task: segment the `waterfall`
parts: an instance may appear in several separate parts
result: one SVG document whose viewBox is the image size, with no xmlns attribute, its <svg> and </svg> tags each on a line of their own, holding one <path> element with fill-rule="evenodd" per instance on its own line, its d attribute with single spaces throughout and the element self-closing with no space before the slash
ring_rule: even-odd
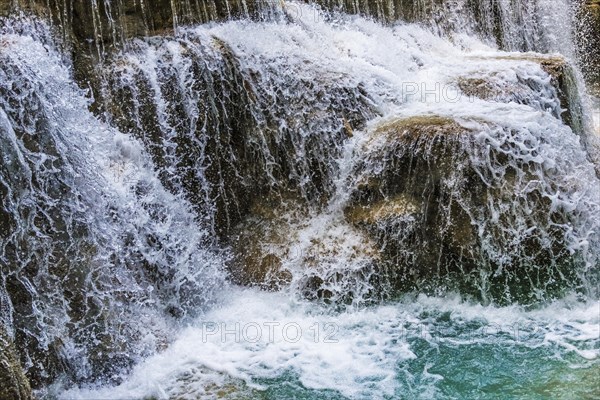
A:
<svg viewBox="0 0 600 400">
<path fill-rule="evenodd" d="M 528 0 L 515 2 L 511 0 L 418 0 L 414 1 L 400 0 L 357 1 L 351 0 L 323 0 L 315 2 L 331 9 L 370 16 L 386 22 L 405 21 L 418 22 L 431 26 L 441 33 L 450 35 L 462 32 L 481 35 L 484 39 L 508 50 L 533 51 L 569 51 L 571 30 L 569 17 L 572 4 L 565 0 Z"/>
<path fill-rule="evenodd" d="M 577 6 L 566 0 L 526 0 L 517 2 L 509 0 L 311 0 L 304 2 L 315 4 L 324 10 L 364 15 L 388 23 L 399 21 L 419 22 L 447 35 L 463 32 L 479 35 L 505 49 L 527 51 L 571 51 L 571 22 L 569 18 L 571 8 Z M 80 39 L 98 43 L 101 47 L 123 42 L 127 38 L 170 31 L 182 26 L 213 21 L 242 18 L 262 19 L 269 18 L 283 7 L 289 14 L 314 19 L 317 15 L 316 10 L 307 8 L 299 3 L 270 0 L 211 0 L 202 2 L 186 0 L 163 0 L 155 2 L 129 0 L 80 2 L 76 1 L 17 0 L 0 2 L 0 12 L 5 13 L 16 10 L 33 10 L 44 15 L 50 15 L 61 27 L 64 33 Z M 82 21 L 74 20 L 74 15 Z"/>
<path fill-rule="evenodd" d="M 2 231 L 0 300 L 1 320 L 10 328 L 34 383 L 39 384 L 66 372 L 78 380 L 113 374 L 143 355 L 155 352 L 171 330 L 168 315 L 194 314 L 214 300 L 215 289 L 223 284 L 222 260 L 219 251 L 212 251 L 208 229 L 196 224 L 190 207 L 185 200 L 166 191 L 156 177 L 150 160 L 141 143 L 99 121 L 88 111 L 89 101 L 73 82 L 60 54 L 24 33 L 2 35 L 0 90 L 0 128 L 2 140 Z M 55 359 L 69 361 L 68 365 L 56 363 Z"/>
<path fill-rule="evenodd" d="M 175 192 L 184 192 L 199 214 L 237 255 L 229 265 L 236 280 L 272 287 L 291 282 L 310 297 L 338 297 L 360 302 L 373 295 L 387 297 L 396 290 L 394 281 L 415 284 L 397 265 L 421 265 L 426 276 L 438 275 L 442 282 L 417 283 L 417 288 L 460 289 L 482 298 L 507 301 L 552 297 L 550 286 L 584 287 L 588 271 L 596 269 L 597 241 L 594 230 L 597 188 L 585 188 L 589 181 L 598 182 L 582 144 L 587 142 L 579 101 L 570 91 L 578 86 L 565 59 L 540 56 L 500 55 L 480 42 L 477 49 L 463 50 L 423 28 L 411 25 L 386 28 L 365 20 L 347 21 L 342 29 L 323 18 L 306 18 L 315 8 L 294 4 L 299 13 L 288 13 L 288 19 L 262 23 L 232 22 L 214 27 L 182 28 L 176 37 L 136 41 L 102 66 L 108 75 L 102 94 L 112 123 L 146 141 L 165 185 Z M 454 158 L 446 160 L 425 136 L 422 151 L 407 142 L 407 165 L 403 163 L 400 149 L 376 150 L 371 160 L 345 159 L 351 166 L 340 166 L 350 135 L 378 135 L 366 126 L 386 117 L 422 118 L 423 128 L 413 127 L 409 118 L 406 127 L 417 137 L 438 116 L 450 120 L 448 128 L 479 138 L 440 143 L 453 149 Z M 429 240 L 409 231 L 431 225 L 431 211 L 420 216 L 422 224 L 408 230 L 395 219 L 371 239 L 365 238 L 363 217 L 355 217 L 378 201 L 389 205 L 395 196 L 432 197 L 426 208 L 439 208 L 440 219 L 433 223 L 440 231 L 428 246 L 431 253 L 455 254 L 459 258 L 425 260 L 410 249 Z M 429 170 L 442 162 L 457 171 L 427 185 L 418 183 L 430 179 L 416 171 Z M 478 238 L 454 246 L 442 240 L 459 220 L 466 226 L 461 234 Z M 452 182 L 464 182 L 480 181 L 482 192 L 477 199 Z M 572 166 L 556 167 L 558 149 L 573 151 Z M 387 251 L 398 251 L 389 267 L 372 255 Z M 489 118 L 489 114 L 524 115 L 510 124 Z M 576 222 L 562 212 L 564 207 L 584 214 Z M 584 240 L 594 244 L 579 256 L 572 255 Z M 539 220 L 529 214 L 541 200 L 549 205 L 539 210 Z M 522 296 L 510 292 L 518 290 L 516 280 L 529 287 Z M 408 159 L 418 153 L 427 163 L 413 165 Z M 474 171 L 462 171 L 458 166 L 470 158 Z M 489 203 L 481 215 L 473 212 L 487 197 Z M 512 193 L 523 193 L 523 204 L 517 207 Z M 502 222 L 498 216 L 512 209 L 513 216 Z M 439 272 L 457 264 L 456 275 Z M 341 179 L 340 170 L 346 168 L 353 179 Z M 585 171 L 564 175 L 581 163 Z M 403 177 L 386 176 L 388 170 L 398 170 Z M 454 201 L 455 207 L 437 205 L 438 201 Z M 538 113 L 542 116 L 533 126 L 528 121 Z M 365 242 L 373 242 L 357 252 L 352 249 Z M 397 47 L 377 45 L 383 38 Z M 572 243 L 557 252 L 556 243 Z M 526 227 L 545 226 L 536 234 Z M 507 174 L 517 178 L 507 188 Z M 393 286 L 376 295 L 372 289 Z M 429 66 L 444 64 L 444 73 Z M 496 145 L 499 155 L 484 149 Z M 547 158 L 554 159 L 552 169 L 546 166 Z M 394 187 L 393 193 L 384 187 L 387 181 Z M 539 147 L 551 140 L 547 151 Z M 392 250 L 391 243 L 405 243 Z M 528 257 L 534 247 L 539 255 Z M 507 189 L 510 197 L 500 200 Z M 543 260 L 553 259 L 551 268 Z"/>
<path fill-rule="evenodd" d="M 416 396 L 423 385 L 432 390 L 429 397 L 461 397 L 436 390 L 442 383 L 416 360 L 435 346 L 430 336 L 399 343 L 399 320 L 452 330 L 450 342 L 467 343 L 464 326 L 483 326 L 477 314 L 489 311 L 492 324 L 529 322 L 547 325 L 527 329 L 527 349 L 550 348 L 564 364 L 570 351 L 587 360 L 596 360 L 593 307 L 600 293 L 600 146 L 573 43 L 571 18 L 576 6 L 567 1 L 533 0 L 219 1 L 31 1 L 0 2 L 0 33 L 0 228 L 0 350 L 12 347 L 38 397 L 210 397 L 214 387 L 255 398 L 284 382 L 311 398 L 375 398 Z M 297 342 L 260 340 L 231 343 L 206 328 L 206 321 L 254 324 L 280 321 L 315 335 Z M 322 340 L 340 331 L 334 356 Z M 327 319 L 322 332 L 314 332 L 314 316 Z M 518 345 L 503 336 L 497 353 Z"/>
</svg>

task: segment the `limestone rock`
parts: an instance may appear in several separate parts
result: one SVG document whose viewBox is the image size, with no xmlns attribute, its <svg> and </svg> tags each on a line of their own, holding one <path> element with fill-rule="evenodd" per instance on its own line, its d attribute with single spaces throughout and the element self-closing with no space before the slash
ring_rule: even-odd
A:
<svg viewBox="0 0 600 400">
<path fill-rule="evenodd" d="M 326 214 L 312 215 L 300 197 L 274 197 L 256 200 L 250 210 L 251 214 L 237 229 L 230 242 L 234 256 L 229 265 L 233 282 L 244 285 L 258 287 L 266 290 L 279 290 L 290 285 L 304 297 L 313 300 L 332 302 L 337 304 L 370 301 L 384 289 L 378 283 L 377 264 L 379 256 L 375 243 L 359 230 L 345 223 L 341 217 Z"/>
<path fill-rule="evenodd" d="M 121 131 L 130 132 L 144 143 L 160 173 L 163 184 L 173 193 L 184 193 L 199 215 L 222 239 L 249 214 L 249 207 L 255 198 L 276 192 L 284 193 L 291 188 L 300 191 L 309 202 L 322 205 L 333 190 L 332 178 L 343 141 L 351 134 L 351 129 L 360 129 L 375 112 L 361 85 L 351 84 L 343 85 L 344 77 L 332 72 L 319 71 L 316 78 L 299 73 L 305 66 L 288 65 L 280 69 L 270 65 L 250 68 L 242 63 L 228 45 L 216 37 L 204 38 L 191 35 L 183 38 L 158 38 L 133 44 L 141 55 L 136 61 L 132 55 L 108 60 L 106 67 L 105 106 L 113 122 Z M 159 62 L 146 64 L 145 51 L 154 53 Z M 173 65 L 172 58 L 175 54 L 186 62 Z"/>
<path fill-rule="evenodd" d="M 495 60 L 526 61 L 538 64 L 551 78 L 551 84 L 556 90 L 558 99 L 561 107 L 553 107 L 550 103 L 547 108 L 554 108 L 553 112 L 556 117 L 561 119 L 576 132 L 581 135 L 584 130 L 583 113 L 578 86 L 573 66 L 563 57 L 529 54 L 521 54 L 517 56 L 512 55 L 500 57 L 494 57 Z M 539 94 L 540 90 L 539 83 L 530 77 L 517 74 L 518 82 L 508 84 L 497 79 L 494 73 L 475 77 L 469 76 L 460 77 L 457 81 L 457 85 L 463 94 L 486 100 L 492 100 L 500 102 L 514 102 L 522 104 L 532 104 L 540 100 Z"/>
<path fill-rule="evenodd" d="M 0 17 L 19 10 L 38 14 L 51 19 L 60 26 L 61 30 L 81 43 L 90 42 L 110 46 L 129 38 L 160 34 L 169 31 L 180 25 L 211 22 L 230 18 L 255 16 L 257 11 L 262 6 L 256 1 L 226 0 L 209 0 L 193 4 L 186 0 L 160 0 L 149 2 L 140 2 L 135 0 L 90 2 L 86 0 L 54 0 L 49 2 L 45 0 L 0 0 Z"/>
<path fill-rule="evenodd" d="M 435 273 L 440 257 L 446 258 L 442 265 L 457 257 L 459 262 L 467 261 L 474 235 L 467 216 L 461 206 L 453 202 L 452 188 L 446 188 L 445 184 L 464 158 L 464 153 L 460 151 L 461 136 L 471 135 L 469 131 L 453 120 L 438 116 L 422 116 L 388 122 L 375 129 L 373 137 L 367 147 L 380 149 L 370 156 L 377 159 L 370 159 L 357 169 L 358 175 L 364 177 L 359 183 L 345 212 L 348 220 L 373 235 L 382 246 L 382 250 L 393 263 L 411 263 L 421 271 L 411 269 L 401 272 L 397 283 L 413 283 L 404 275 L 423 276 Z M 381 163 L 381 173 L 373 175 L 363 173 L 369 170 L 372 162 Z M 401 248 L 416 249 L 405 261 L 398 258 Z M 476 196 L 477 204 L 486 200 L 482 197 Z M 472 186 L 473 193 L 478 194 L 477 187 Z M 402 238 L 396 235 L 402 231 Z"/>
<path fill-rule="evenodd" d="M 365 232 L 378 243 L 381 257 L 378 268 L 396 291 L 404 292 L 414 290 L 435 294 L 448 290 L 456 290 L 481 298 L 484 291 L 492 295 L 481 300 L 501 302 L 534 301 L 536 289 L 545 284 L 550 296 L 577 281 L 569 252 L 564 245 L 566 230 L 558 226 L 548 225 L 547 221 L 568 221 L 568 215 L 552 209 L 549 201 L 542 188 L 530 190 L 543 178 L 544 170 L 512 157 L 510 149 L 494 150 L 477 138 L 478 133 L 490 128 L 485 122 L 472 120 L 458 121 L 444 117 L 432 115 L 399 119 L 379 125 L 371 133 L 371 138 L 360 151 L 365 154 L 355 168 L 356 185 L 345 211 L 348 221 Z M 478 163 L 482 159 L 488 160 L 497 170 Z M 504 135 L 513 135 L 509 130 Z"/>
<path fill-rule="evenodd" d="M 557 90 L 563 111 L 562 116 L 563 121 L 577 133 L 582 133 L 584 129 L 583 114 L 582 106 L 576 80 L 574 69 L 564 57 L 546 57 L 537 59 L 541 66 L 552 78 L 552 84 Z"/>
<path fill-rule="evenodd" d="M 290 271 L 283 269 L 282 260 L 290 254 L 289 244 L 293 239 L 293 233 L 292 226 L 297 219 L 295 215 L 290 210 L 296 209 L 297 215 L 299 203 L 294 198 L 283 198 L 276 196 L 255 200 L 250 209 L 250 214 L 245 221 L 237 226 L 230 242 L 234 255 L 229 265 L 232 279 L 235 283 L 247 286 L 255 286 L 267 290 L 276 290 L 290 283 L 292 277 Z"/>
<path fill-rule="evenodd" d="M 32 399 L 32 394 L 29 382 L 24 373 L 20 363 L 16 348 L 2 325 L 0 325 L 0 398 L 14 400 L 27 400 Z"/>
</svg>

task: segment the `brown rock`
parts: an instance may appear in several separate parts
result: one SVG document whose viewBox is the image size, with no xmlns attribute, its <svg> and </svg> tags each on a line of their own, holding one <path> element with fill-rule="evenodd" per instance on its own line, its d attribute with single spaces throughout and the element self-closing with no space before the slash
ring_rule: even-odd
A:
<svg viewBox="0 0 600 400">
<path fill-rule="evenodd" d="M 470 121 L 464 123 L 440 116 L 431 115 L 392 120 L 373 129 L 371 138 L 360 152 L 365 154 L 354 170 L 357 182 L 345 211 L 346 219 L 378 243 L 380 254 L 378 269 L 382 281 L 388 280 L 393 293 L 415 290 L 438 295 L 447 290 L 457 290 L 466 295 L 472 295 L 484 301 L 508 302 L 519 301 L 535 301 L 538 286 L 546 284 L 548 296 L 560 293 L 561 289 L 577 282 L 572 256 L 564 244 L 567 233 L 561 227 L 546 226 L 548 221 L 568 221 L 569 215 L 553 209 L 542 189 L 535 189 L 535 182 L 544 179 L 540 168 L 511 158 L 510 152 L 497 151 L 478 140 L 477 133 L 488 128 L 486 122 Z M 498 166 L 499 175 L 476 163 L 476 159 L 486 159 L 492 165 Z"/>
<path fill-rule="evenodd" d="M 229 266 L 233 282 L 242 285 L 259 287 L 265 290 L 277 290 L 290 283 L 292 277 L 290 272 L 282 268 L 282 259 L 288 256 L 290 251 L 289 246 L 293 239 L 293 231 L 292 226 L 298 219 L 297 215 L 302 208 L 301 204 L 292 196 L 284 198 L 275 195 L 255 200 L 250 209 L 250 215 L 240 224 L 236 228 L 232 236 L 231 243 L 234 257 Z"/>
<path fill-rule="evenodd" d="M 560 118 L 578 134 L 582 134 L 584 130 L 583 113 L 578 86 L 573 66 L 563 57 L 542 55 L 520 54 L 518 56 L 510 55 L 493 58 L 499 60 L 529 61 L 536 63 L 551 77 L 551 82 L 557 92 L 561 110 L 556 110 L 556 117 Z M 487 100 L 493 100 L 501 102 L 508 102 L 512 101 L 523 104 L 528 104 L 539 100 L 538 83 L 527 77 L 519 77 L 519 83 L 510 85 L 503 85 L 494 81 L 494 75 L 479 77 L 460 77 L 457 82 L 458 87 L 465 95 Z"/>
<path fill-rule="evenodd" d="M 16 348 L 2 325 L 0 323 L 0 398 L 8 400 L 25 400 L 33 398 L 29 382 L 24 373 L 20 363 Z"/>
</svg>

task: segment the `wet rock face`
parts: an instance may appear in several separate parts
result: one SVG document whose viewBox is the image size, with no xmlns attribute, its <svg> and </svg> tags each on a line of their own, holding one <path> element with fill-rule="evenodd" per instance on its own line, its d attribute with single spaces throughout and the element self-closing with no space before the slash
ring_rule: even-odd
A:
<svg viewBox="0 0 600 400">
<path fill-rule="evenodd" d="M 229 263 L 232 280 L 237 284 L 258 287 L 264 290 L 280 290 L 290 286 L 293 292 L 307 299 L 338 304 L 357 304 L 376 300 L 387 287 L 384 283 L 378 281 L 377 261 L 380 259 L 376 244 L 360 231 L 346 223 L 341 215 L 314 214 L 297 193 L 289 193 L 285 196 L 277 195 L 267 198 L 256 199 L 253 203 L 250 216 L 242 223 L 237 226 L 230 238 L 232 257 Z"/>
<path fill-rule="evenodd" d="M 300 65 L 273 66 L 267 60 L 250 60 L 238 57 L 226 43 L 212 36 L 198 36 L 191 32 L 181 37 L 149 40 L 139 44 L 138 51 L 110 61 L 105 66 L 107 78 L 103 90 L 105 104 L 113 123 L 123 131 L 130 132 L 142 140 L 151 154 L 165 186 L 174 193 L 184 193 L 197 212 L 199 220 L 205 222 L 220 238 L 224 238 L 251 213 L 249 208 L 257 197 L 296 191 L 305 202 L 317 206 L 324 203 L 331 193 L 335 162 L 349 129 L 362 127 L 375 112 L 362 88 L 355 83 L 345 84 L 345 77 L 322 72 L 316 79 Z"/>
<path fill-rule="evenodd" d="M 577 16 L 577 42 L 579 49 L 579 58 L 582 60 L 581 67 L 591 89 L 596 96 L 600 96 L 600 45 L 598 39 L 600 36 L 600 1 L 596 0 L 584 0 Z"/>
<path fill-rule="evenodd" d="M 461 190 L 463 185 L 470 187 L 474 203 L 485 203 L 481 185 L 477 186 L 474 173 L 467 174 L 462 181 L 452 181 L 453 175 L 461 173 L 455 170 L 465 158 L 465 152 L 461 150 L 462 136 L 470 135 L 469 131 L 452 120 L 441 117 L 432 116 L 393 121 L 377 128 L 369 145 L 379 149 L 368 155 L 366 161 L 357 167 L 356 172 L 360 179 L 345 213 L 350 222 L 373 235 L 382 246 L 381 250 L 392 264 L 399 267 L 387 272 L 391 279 L 404 290 L 412 289 L 416 282 L 438 274 L 440 266 L 452 264 L 457 268 L 463 268 L 473 257 L 474 231 L 468 215 L 452 194 Z M 371 168 L 378 173 L 367 173 Z"/>
<path fill-rule="evenodd" d="M 370 239 L 342 221 L 337 221 L 330 228 L 333 232 L 308 233 L 310 240 L 306 243 L 298 244 L 299 236 L 307 234 L 308 224 L 297 223 L 293 224 L 281 219 L 256 219 L 248 220 L 240 234 L 234 236 L 233 255 L 230 267 L 233 282 L 241 285 L 257 287 L 263 290 L 281 290 L 288 287 L 292 288 L 291 292 L 310 300 L 340 305 L 345 304 L 362 304 L 375 302 L 384 298 L 389 291 L 389 284 L 379 278 L 378 262 L 380 258 L 376 246 Z M 351 244 L 344 235 L 362 239 Z"/>
<path fill-rule="evenodd" d="M 137 224 L 133 229 L 128 223 L 136 219 L 109 189 L 97 189 L 96 184 L 110 186 L 103 164 L 94 162 L 94 156 L 81 150 L 91 145 L 85 130 L 95 126 L 99 135 L 111 134 L 86 111 L 87 102 L 73 88 L 65 70 L 55 68 L 55 64 L 44 58 L 46 52 L 28 42 L 28 56 L 40 62 L 39 70 L 23 63 L 17 54 L 21 50 L 16 44 L 0 55 L 0 200 L 0 320 L 14 331 L 14 341 L 31 384 L 35 389 L 44 388 L 60 376 L 82 382 L 89 379 L 111 379 L 133 363 L 133 358 L 148 350 L 136 345 L 136 338 L 149 337 L 139 319 L 140 314 L 158 319 L 164 311 L 181 315 L 183 307 L 196 310 L 202 302 L 203 292 L 177 282 L 182 291 L 171 290 L 178 268 L 169 249 L 178 254 L 183 250 L 165 245 L 167 241 L 153 225 Z M 160 212 L 169 213 L 164 204 L 156 204 L 143 191 L 150 191 L 154 200 L 157 192 L 147 180 L 130 183 L 136 186 L 136 204 L 143 203 L 146 221 L 166 220 Z M 135 159 L 136 148 L 122 144 L 121 155 L 100 141 L 94 147 L 94 152 L 105 151 L 115 174 L 129 158 L 124 153 Z M 77 106 L 53 100 L 60 95 L 67 96 Z M 154 250 L 166 259 L 142 254 Z M 158 312 L 156 306 L 158 297 L 166 299 Z M 158 325 L 156 339 L 163 340 L 162 327 Z M 45 79 L 40 70 L 51 75 L 55 79 Z M 139 235 L 137 230 L 146 228 L 148 234 Z"/>
<path fill-rule="evenodd" d="M 240 18 L 260 19 L 277 8 L 292 14 L 299 12 L 294 5 L 288 5 L 284 2 L 268 0 L 164 0 L 148 1 L 126 0 L 106 0 L 93 2 L 86 0 L 0 0 L 0 16 L 19 10 L 32 11 L 55 21 L 62 31 L 83 46 L 95 46 L 97 52 L 129 38 L 160 34 L 172 30 L 177 26 Z M 515 13 L 511 5 L 491 0 L 470 0 L 462 2 L 443 0 L 410 1 L 406 0 L 306 0 L 307 3 L 314 3 L 323 9 L 315 12 L 339 11 L 371 17 L 386 23 L 393 23 L 397 21 L 419 22 L 432 25 L 436 30 L 445 31 L 468 28 L 497 43 L 502 48 L 510 50 L 535 51 L 547 51 L 540 26 L 545 16 L 536 11 L 537 2 L 531 1 Z M 588 0 L 592 6 L 596 5 L 595 0 Z"/>
<path fill-rule="evenodd" d="M 283 267 L 284 259 L 290 256 L 290 243 L 294 241 L 294 231 L 292 227 L 306 211 L 302 209 L 302 203 L 293 195 L 283 199 L 280 195 L 269 198 L 256 199 L 250 208 L 250 215 L 236 227 L 229 240 L 233 253 L 233 257 L 228 264 L 233 283 L 249 286 L 255 286 L 265 290 L 277 290 L 288 285 L 292 278 L 291 273 Z"/>
<path fill-rule="evenodd" d="M 249 84 L 241 73 L 239 63 L 226 45 L 213 39 L 207 43 L 172 40 L 164 39 L 142 50 L 161 52 L 160 65 L 144 65 L 145 57 L 140 57 L 141 64 L 131 63 L 127 60 L 117 60 L 107 66 L 107 79 L 103 88 L 106 105 L 113 121 L 121 130 L 133 133 L 144 142 L 152 157 L 164 184 L 170 191 L 177 193 L 183 190 L 201 220 L 212 220 L 212 230 L 220 234 L 240 221 L 240 216 L 245 214 L 249 205 L 250 181 L 243 175 L 250 174 L 257 178 L 251 183 L 256 195 L 262 183 L 258 167 L 247 161 L 248 156 L 254 152 L 249 140 L 255 130 L 255 123 L 251 113 L 252 93 L 247 91 Z M 173 57 L 185 58 L 183 66 L 174 64 Z"/>
<path fill-rule="evenodd" d="M 544 94 L 544 90 L 539 80 L 516 69 L 516 81 L 508 85 L 505 80 L 499 80 L 496 73 L 480 74 L 476 76 L 465 76 L 458 79 L 457 85 L 463 94 L 489 101 L 504 102 L 514 102 L 539 108 L 544 111 L 550 110 L 555 117 L 560 119 L 577 133 L 581 135 L 584 133 L 584 123 L 583 112 L 574 68 L 565 58 L 558 56 L 530 55 L 520 55 L 494 58 L 499 61 L 528 61 L 538 64 L 545 73 L 550 77 L 553 93 Z"/>
<path fill-rule="evenodd" d="M 26 377 L 21 367 L 16 348 L 2 325 L 0 323 L 0 398 L 4 399 L 19 400 L 28 400 L 32 399 L 32 394 L 29 382 Z"/>
<path fill-rule="evenodd" d="M 109 46 L 129 38 L 159 34 L 172 30 L 175 26 L 198 23 L 203 23 L 225 19 L 256 16 L 257 11 L 265 6 L 260 0 L 210 0 L 199 2 L 184 0 L 165 0 L 145 1 L 127 0 L 121 1 L 55 0 L 0 0 L 0 16 L 19 10 L 30 11 L 51 19 L 60 26 L 61 30 L 78 42 Z"/>
<path fill-rule="evenodd" d="M 151 1 L 125 0 L 101 0 L 97 1 L 81 0 L 0 0 L 0 17 L 20 12 L 31 13 L 53 23 L 57 32 L 66 39 L 67 48 L 71 53 L 73 61 L 75 79 L 81 87 L 91 88 L 96 99 L 100 99 L 100 78 L 94 69 L 95 65 L 116 48 L 120 48 L 128 39 L 147 36 L 171 34 L 177 26 L 240 18 L 258 18 L 260 11 L 270 8 L 269 0 L 205 0 L 201 1 L 181 0 L 155 0 Z M 100 104 L 93 104 L 92 109 L 97 112 Z"/>
<path fill-rule="evenodd" d="M 393 23 L 397 21 L 417 22 L 432 26 L 436 31 L 447 32 L 466 30 L 472 33 L 477 34 L 491 42 L 495 42 L 500 49 L 515 51 L 530 51 L 547 52 L 549 48 L 544 31 L 544 20 L 547 16 L 538 9 L 544 6 L 539 4 L 536 0 L 520 1 L 518 6 L 513 2 L 506 2 L 491 0 L 467 0 L 463 1 L 439 0 L 311 0 L 327 10 L 341 11 L 352 14 L 357 14 L 373 18 L 384 23 Z"/>
<path fill-rule="evenodd" d="M 534 301 L 536 289 L 545 285 L 549 297 L 576 281 L 572 258 L 564 244 L 568 229 L 547 221 L 559 221 L 567 225 L 568 214 L 553 209 L 543 188 L 532 185 L 545 173 L 537 167 L 514 159 L 509 149 L 492 149 L 477 135 L 490 127 L 475 121 L 465 123 L 438 116 L 424 116 L 391 121 L 376 128 L 364 149 L 365 157 L 356 167 L 357 184 L 345 212 L 347 220 L 367 233 L 379 243 L 383 264 L 381 269 L 393 288 L 400 291 L 415 290 L 438 294 L 449 289 L 481 298 L 484 287 L 489 297 L 482 299 L 509 303 L 514 300 L 525 302 Z M 500 128 L 498 134 L 506 138 L 517 134 Z M 488 160 L 493 169 L 481 164 L 478 160 Z"/>
<path fill-rule="evenodd" d="M 544 71 L 550 75 L 552 85 L 557 90 L 562 110 L 560 116 L 565 124 L 571 127 L 574 132 L 581 134 L 584 132 L 583 111 L 574 68 L 563 57 L 548 57 L 546 58 L 541 58 L 537 60 Z"/>
<path fill-rule="evenodd" d="M 68 168 L 69 161 L 60 154 L 60 145 L 52 135 L 51 122 L 44 114 L 32 112 L 22 113 L 21 109 L 38 110 L 43 109 L 42 100 L 32 89 L 26 78 L 12 85 L 8 77 L 14 70 L 15 66 L 0 56 L 0 100 L 9 99 L 13 101 L 0 101 L 0 138 L 3 159 L 13 161 L 0 165 L 0 191 L 2 208 L 0 215 L 4 229 L 0 233 L 0 239 L 3 245 L 0 251 L 0 273 L 5 279 L 0 284 L 0 301 L 0 311 L 14 309 L 13 317 L 2 315 L 15 329 L 15 341 L 25 359 L 29 358 L 31 365 L 28 372 L 34 386 L 41 384 L 48 375 L 53 378 L 65 372 L 61 363 L 57 363 L 59 346 L 37 315 L 47 304 L 37 297 L 37 292 L 50 295 L 45 300 L 50 302 L 51 293 L 64 292 L 64 299 L 70 303 L 73 322 L 83 318 L 85 313 L 84 286 L 83 277 L 95 249 L 88 241 L 88 229 L 82 221 L 82 213 L 74 211 L 79 201 L 71 194 L 72 177 L 67 173 L 57 172 Z M 44 239 L 38 240 L 29 240 L 37 234 Z M 21 102 L 15 100 L 15 96 L 20 96 Z M 14 131 L 11 125 L 18 126 Z"/>
</svg>

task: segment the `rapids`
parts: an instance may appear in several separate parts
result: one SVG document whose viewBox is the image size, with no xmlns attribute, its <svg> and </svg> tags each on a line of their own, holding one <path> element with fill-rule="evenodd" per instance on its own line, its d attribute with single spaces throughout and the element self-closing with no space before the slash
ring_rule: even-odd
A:
<svg viewBox="0 0 600 400">
<path fill-rule="evenodd" d="M 569 1 L 466 1 L 341 1 L 309 2 L 231 2 L 234 11 L 198 8 L 191 2 L 173 2 L 172 31 L 131 39 L 122 6 L 95 8 L 95 62 L 93 78 L 82 82 L 68 50 L 70 38 L 37 17 L 21 14 L 0 21 L 0 197 L 0 324 L 17 346 L 23 367 L 38 397 L 63 399 L 192 398 L 322 399 L 593 398 L 599 394 L 600 348 L 600 117 L 577 66 Z M 399 128 L 417 138 L 408 145 L 394 136 Z M 421 126 L 448 130 L 439 135 L 420 132 Z M 111 21 L 109 35 L 100 28 L 104 17 Z"/>
</svg>

